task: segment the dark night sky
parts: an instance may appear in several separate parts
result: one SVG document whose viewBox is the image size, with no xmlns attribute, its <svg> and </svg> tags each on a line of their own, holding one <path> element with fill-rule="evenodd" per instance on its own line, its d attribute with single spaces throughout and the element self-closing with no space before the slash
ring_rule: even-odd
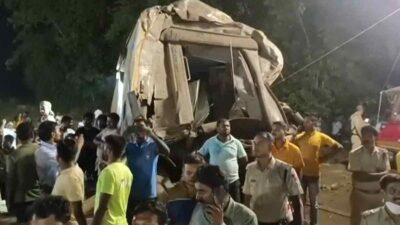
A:
<svg viewBox="0 0 400 225">
<path fill-rule="evenodd" d="M 13 38 L 14 34 L 10 25 L 7 21 L 7 14 L 4 9 L 0 8 L 0 98 L 4 100 L 8 100 L 10 98 L 17 98 L 24 101 L 29 100 L 25 97 L 33 95 L 29 92 L 27 87 L 24 84 L 22 75 L 21 71 L 17 69 L 9 70 L 7 69 L 5 64 L 7 59 L 11 57 L 13 49 Z"/>
</svg>

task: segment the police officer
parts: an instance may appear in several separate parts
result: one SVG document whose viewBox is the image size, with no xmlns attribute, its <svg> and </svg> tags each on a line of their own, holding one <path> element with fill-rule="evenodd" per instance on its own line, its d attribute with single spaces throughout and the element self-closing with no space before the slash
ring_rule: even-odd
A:
<svg viewBox="0 0 400 225">
<path fill-rule="evenodd" d="M 388 174 L 383 177 L 380 181 L 380 187 L 384 194 L 385 205 L 375 209 L 365 211 L 362 215 L 361 225 L 396 225 L 400 224 L 400 174 Z"/>
<path fill-rule="evenodd" d="M 350 196 L 351 212 L 351 225 L 360 225 L 361 213 L 366 210 L 373 209 L 382 205 L 383 196 L 380 190 L 379 181 L 382 176 L 386 175 L 390 168 L 389 158 L 387 150 L 379 148 L 375 145 L 376 138 L 379 134 L 373 126 L 368 125 L 361 128 L 361 134 L 362 146 L 359 147 L 353 150 L 349 153 L 349 161 L 348 168 L 352 173 L 352 180 L 353 188 Z"/>
<path fill-rule="evenodd" d="M 303 192 L 299 179 L 294 169 L 288 164 L 276 159 L 272 155 L 272 150 L 274 139 L 270 133 L 264 132 L 257 135 L 254 140 L 254 154 L 256 161 L 249 164 L 247 168 L 245 183 L 243 189 L 245 196 L 245 204 L 249 206 L 256 214 L 260 225 L 268 224 L 269 225 L 283 225 L 290 224 L 294 218 L 291 210 L 290 210 L 288 198 L 291 197 L 295 204 L 301 205 L 300 212 L 294 212 L 302 216 L 301 196 Z M 302 217 L 295 224 L 302 225 Z"/>
</svg>

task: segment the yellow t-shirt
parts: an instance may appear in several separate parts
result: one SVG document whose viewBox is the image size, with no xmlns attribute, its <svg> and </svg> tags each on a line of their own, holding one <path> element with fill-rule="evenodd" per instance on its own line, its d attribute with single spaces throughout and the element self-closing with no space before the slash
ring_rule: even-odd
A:
<svg viewBox="0 0 400 225">
<path fill-rule="evenodd" d="M 308 176 L 313 176 L 315 177 L 320 176 L 320 164 L 319 160 L 320 152 L 321 148 L 326 146 L 331 147 L 335 145 L 339 145 L 337 142 L 325 134 L 315 131 L 309 134 L 303 132 L 296 136 L 294 142 L 299 148 L 302 154 L 305 166 L 303 169 L 303 175 Z"/>
<path fill-rule="evenodd" d="M 52 195 L 59 196 L 63 197 L 70 202 L 76 202 L 84 200 L 84 176 L 83 172 L 79 166 L 76 165 L 72 167 L 61 171 L 60 175 L 57 178 L 54 187 L 52 191 Z M 78 225 L 78 224 L 74 216 L 75 215 L 71 215 L 71 219 L 67 225 Z"/>
<path fill-rule="evenodd" d="M 127 166 L 121 162 L 116 162 L 107 166 L 100 174 L 97 184 L 95 200 L 95 212 L 99 205 L 100 195 L 103 193 L 111 195 L 110 200 L 108 204 L 108 208 L 101 224 L 102 225 L 127 225 L 126 214 L 127 207 L 128 201 L 133 179 L 133 175 Z"/>
<path fill-rule="evenodd" d="M 294 168 L 297 169 L 301 169 L 304 167 L 304 163 L 302 155 L 300 149 L 295 145 L 286 140 L 283 146 L 278 149 L 276 145 L 274 143 L 272 150 L 272 154 L 275 158 L 280 160 L 289 164 Z"/>
</svg>

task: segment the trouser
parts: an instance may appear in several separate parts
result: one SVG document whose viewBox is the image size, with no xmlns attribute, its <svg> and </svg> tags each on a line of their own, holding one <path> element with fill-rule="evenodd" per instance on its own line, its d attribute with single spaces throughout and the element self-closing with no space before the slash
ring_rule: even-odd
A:
<svg viewBox="0 0 400 225">
<path fill-rule="evenodd" d="M 229 193 L 233 199 L 237 202 L 241 202 L 241 185 L 240 180 L 237 180 L 229 184 Z"/>
<path fill-rule="evenodd" d="M 15 213 L 16 218 L 18 223 L 25 223 L 30 221 L 32 215 L 31 208 L 33 202 L 24 202 L 22 203 L 15 203 L 14 207 L 13 205 L 13 210 Z"/>
<path fill-rule="evenodd" d="M 379 207 L 383 205 L 383 194 L 379 192 L 371 193 L 367 193 L 353 188 L 350 195 L 351 216 L 350 221 L 351 221 L 351 225 L 360 225 L 362 212 Z"/>
<path fill-rule="evenodd" d="M 307 176 L 303 176 L 301 181 L 303 190 L 304 190 L 303 201 L 303 202 L 305 206 L 307 193 L 309 198 L 310 204 L 310 217 L 309 219 L 310 225 L 317 225 L 318 223 L 318 196 L 320 188 L 320 178 L 318 177 Z"/>
</svg>

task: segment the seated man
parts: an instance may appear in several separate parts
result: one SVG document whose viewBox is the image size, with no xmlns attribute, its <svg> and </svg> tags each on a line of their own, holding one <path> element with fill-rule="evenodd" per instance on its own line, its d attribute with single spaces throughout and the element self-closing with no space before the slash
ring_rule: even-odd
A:
<svg viewBox="0 0 400 225">
<path fill-rule="evenodd" d="M 69 205 L 68 201 L 63 198 L 59 196 L 49 196 L 42 199 L 37 200 L 34 204 L 32 210 L 33 215 L 31 220 L 30 225 L 45 225 L 49 224 L 54 225 L 63 225 L 67 223 L 70 219 L 70 212 Z"/>
<path fill-rule="evenodd" d="M 167 189 L 165 193 L 160 194 L 158 200 L 166 204 L 169 216 L 172 224 L 188 224 L 194 208 L 196 204 L 195 199 L 196 193 L 195 184 L 195 175 L 199 167 L 204 164 L 204 159 L 198 154 L 191 154 L 187 155 L 183 162 L 184 163 L 181 180 L 174 187 Z"/>
<path fill-rule="evenodd" d="M 141 225 L 145 224 L 158 225 L 167 225 L 168 223 L 168 218 L 166 210 L 162 204 L 158 202 L 150 201 L 139 204 L 136 208 L 133 213 L 132 225 Z"/>
<path fill-rule="evenodd" d="M 257 225 L 257 218 L 254 212 L 242 204 L 234 201 L 229 194 L 229 182 L 226 181 L 224 176 L 218 166 L 211 165 L 207 165 L 202 167 L 197 171 L 196 176 L 197 180 L 195 184 L 196 192 L 196 199 L 198 202 L 194 210 L 190 221 L 190 225 L 220 225 L 224 224 L 229 225 Z"/>
</svg>

